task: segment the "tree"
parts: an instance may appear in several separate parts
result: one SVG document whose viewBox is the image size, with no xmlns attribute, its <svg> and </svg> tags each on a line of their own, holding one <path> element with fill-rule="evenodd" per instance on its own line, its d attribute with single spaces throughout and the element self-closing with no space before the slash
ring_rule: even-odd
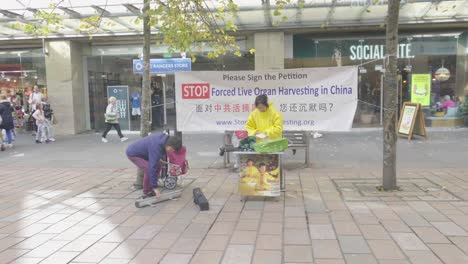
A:
<svg viewBox="0 0 468 264">
<path fill-rule="evenodd" d="M 384 82 L 384 120 L 383 143 L 383 190 L 393 190 L 397 189 L 396 152 L 397 154 L 397 135 L 396 131 L 397 103 L 398 75 L 397 61 L 398 39 L 398 24 L 399 16 L 400 0 L 390 0 L 388 3 L 388 7 L 386 25 L 386 59 Z"/>
</svg>

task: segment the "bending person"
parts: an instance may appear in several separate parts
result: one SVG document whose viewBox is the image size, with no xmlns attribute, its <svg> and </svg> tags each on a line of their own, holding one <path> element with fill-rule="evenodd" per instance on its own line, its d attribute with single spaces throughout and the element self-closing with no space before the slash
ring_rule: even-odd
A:
<svg viewBox="0 0 468 264">
<path fill-rule="evenodd" d="M 155 196 L 159 197 L 161 193 L 157 190 L 158 184 L 158 176 L 160 165 L 160 160 L 163 159 L 166 154 L 175 151 L 179 151 L 182 147 L 182 142 L 180 138 L 176 137 L 171 137 L 164 133 L 159 133 L 157 134 L 152 134 L 137 141 L 128 146 L 126 153 L 128 159 L 144 172 L 143 187 L 143 194 L 142 198 L 147 198 Z"/>
</svg>

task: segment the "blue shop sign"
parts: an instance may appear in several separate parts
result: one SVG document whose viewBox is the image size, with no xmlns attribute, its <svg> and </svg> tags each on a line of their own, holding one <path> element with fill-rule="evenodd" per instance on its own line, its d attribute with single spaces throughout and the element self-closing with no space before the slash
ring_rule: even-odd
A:
<svg viewBox="0 0 468 264">
<path fill-rule="evenodd" d="M 185 71 L 191 71 L 191 58 L 176 58 L 174 59 L 150 59 L 150 73 L 171 73 Z M 143 73 L 144 69 L 144 65 L 143 60 L 138 60 L 134 59 L 133 62 L 133 73 Z"/>
</svg>

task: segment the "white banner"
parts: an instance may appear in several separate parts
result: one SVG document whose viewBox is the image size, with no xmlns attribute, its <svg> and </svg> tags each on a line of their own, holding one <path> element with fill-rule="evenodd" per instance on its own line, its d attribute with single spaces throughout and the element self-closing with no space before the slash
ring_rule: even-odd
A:
<svg viewBox="0 0 468 264">
<path fill-rule="evenodd" d="M 245 124 L 250 113 L 254 108 L 255 97 L 261 94 L 266 94 L 273 105 L 284 117 L 284 130 L 319 131 L 345 131 L 351 128 L 357 105 L 357 94 L 358 74 L 357 67 L 347 67 L 298 69 L 259 71 L 242 71 L 224 72 L 220 71 L 182 72 L 175 73 L 175 77 L 177 120 L 177 130 L 182 131 L 203 131 L 210 132 L 232 130 L 245 130 Z"/>
</svg>

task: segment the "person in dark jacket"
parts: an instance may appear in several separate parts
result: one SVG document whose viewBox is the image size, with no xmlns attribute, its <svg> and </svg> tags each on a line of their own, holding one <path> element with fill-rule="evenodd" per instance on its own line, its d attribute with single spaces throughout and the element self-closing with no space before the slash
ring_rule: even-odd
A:
<svg viewBox="0 0 468 264">
<path fill-rule="evenodd" d="M 14 128 L 14 122 L 12 114 L 12 107 L 10 102 L 5 95 L 0 95 L 0 115 L 2 119 L 2 123 L 0 125 L 0 134 L 2 129 L 4 129 L 6 133 L 7 139 L 7 146 L 11 148 L 13 146 L 12 143 L 12 131 Z"/>
<path fill-rule="evenodd" d="M 155 196 L 159 198 L 160 194 L 156 188 L 158 187 L 158 176 L 160 163 L 160 160 L 164 158 L 167 152 L 178 151 L 182 148 L 182 142 L 180 138 L 169 135 L 165 133 L 158 133 L 156 134 L 152 134 L 137 141 L 128 146 L 126 153 L 128 159 L 144 172 L 143 189 L 143 194 L 142 198 L 146 198 Z"/>
</svg>

